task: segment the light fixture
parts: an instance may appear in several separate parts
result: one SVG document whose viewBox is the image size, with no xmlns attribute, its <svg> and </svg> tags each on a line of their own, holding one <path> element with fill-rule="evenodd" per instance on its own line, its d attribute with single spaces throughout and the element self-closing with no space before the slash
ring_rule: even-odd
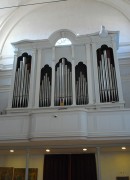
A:
<svg viewBox="0 0 130 180">
<path fill-rule="evenodd" d="M 87 148 L 83 148 L 83 151 L 87 151 Z"/>
<path fill-rule="evenodd" d="M 50 149 L 46 149 L 46 152 L 50 152 Z"/>
<path fill-rule="evenodd" d="M 126 150 L 126 147 L 122 147 L 122 150 Z"/>
<path fill-rule="evenodd" d="M 12 149 L 9 151 L 12 153 L 15 151 Z"/>
</svg>

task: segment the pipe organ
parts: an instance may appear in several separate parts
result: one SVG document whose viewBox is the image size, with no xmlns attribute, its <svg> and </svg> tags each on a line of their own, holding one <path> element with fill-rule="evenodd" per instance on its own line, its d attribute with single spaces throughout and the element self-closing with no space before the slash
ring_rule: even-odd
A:
<svg viewBox="0 0 130 180">
<path fill-rule="evenodd" d="M 77 66 L 76 64 L 75 71 L 75 79 L 76 95 L 76 103 L 77 105 L 81 105 L 88 104 L 88 90 L 87 75 L 87 69 L 86 65 L 81 62 L 79 62 Z"/>
<path fill-rule="evenodd" d="M 17 62 L 16 70 L 15 75 L 14 87 L 13 94 L 12 104 L 12 108 L 16 108 L 27 107 L 28 105 L 29 96 L 30 80 L 31 64 L 31 56 L 26 53 L 23 53 L 22 56 L 18 57 Z"/>
<path fill-rule="evenodd" d="M 56 63 L 55 70 L 55 97 L 54 101 L 55 106 L 59 106 L 70 105 L 72 104 L 72 70 L 71 63 L 66 60 L 68 59 L 64 58 L 61 58 L 57 64 Z"/>
<path fill-rule="evenodd" d="M 51 105 L 51 84 L 52 72 L 52 68 L 48 66 L 50 65 L 45 65 L 41 70 L 41 74 L 40 85 L 39 100 L 39 107 L 47 107 Z"/>
<path fill-rule="evenodd" d="M 120 75 L 118 60 L 116 54 L 118 46 L 118 32 L 109 31 L 105 36 L 101 36 L 101 33 L 96 33 L 91 35 L 87 35 L 77 36 L 71 32 L 67 30 L 61 30 L 51 35 L 48 40 L 31 41 L 27 40 L 18 42 L 13 44 L 17 51 L 15 56 L 13 81 L 9 104 L 9 108 L 23 108 L 27 107 L 32 108 L 40 108 L 45 107 L 52 108 L 53 106 L 57 108 L 60 106 L 68 106 L 69 108 L 72 106 L 85 106 L 90 108 L 101 107 L 105 107 L 112 106 L 117 106 L 122 107 L 124 103 L 123 99 Z M 59 38 L 67 38 L 73 43 L 63 46 L 62 45 L 58 46 L 55 45 Z"/>
<path fill-rule="evenodd" d="M 112 48 L 108 48 L 108 46 L 104 45 L 102 45 L 97 51 L 97 55 L 98 73 L 99 88 L 100 96 L 100 102 L 112 102 L 119 101 L 118 94 L 117 82 L 115 68 L 114 60 L 113 56 L 113 52 Z"/>
</svg>

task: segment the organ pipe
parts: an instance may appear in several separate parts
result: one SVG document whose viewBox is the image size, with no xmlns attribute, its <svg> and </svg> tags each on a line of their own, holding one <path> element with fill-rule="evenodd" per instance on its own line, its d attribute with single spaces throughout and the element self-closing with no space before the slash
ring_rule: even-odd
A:
<svg viewBox="0 0 130 180">
<path fill-rule="evenodd" d="M 12 103 L 12 107 L 15 108 L 19 108 L 26 107 L 28 106 L 29 96 L 30 77 L 31 67 L 31 56 L 26 53 L 23 53 L 23 55 L 19 57 L 18 57 L 16 70 L 14 84 L 13 96 Z"/>
<path fill-rule="evenodd" d="M 68 59 L 63 58 L 62 57 L 56 65 L 55 70 L 55 95 L 54 102 L 55 106 L 59 106 L 70 105 L 72 104 L 72 72 L 71 63 L 66 60 Z"/>
<path fill-rule="evenodd" d="M 82 62 L 78 62 L 80 63 L 75 67 L 75 72 L 76 78 L 75 76 L 76 84 L 75 86 L 76 90 L 75 88 L 76 94 L 76 104 L 79 105 L 83 105 L 88 104 L 88 90 L 87 75 L 87 69 L 86 64 L 85 66 Z"/>
<path fill-rule="evenodd" d="M 40 83 L 39 98 L 39 107 L 47 107 L 51 105 L 51 86 L 52 72 L 52 68 L 48 66 L 50 65 L 45 65 L 41 70 L 41 78 Z"/>
<path fill-rule="evenodd" d="M 97 50 L 98 68 L 98 75 L 99 85 L 100 101 L 103 102 L 114 102 L 119 100 L 118 95 L 118 90 L 117 85 L 116 74 L 114 62 L 112 51 L 112 49 L 107 47 L 105 44 L 103 47 Z"/>
</svg>

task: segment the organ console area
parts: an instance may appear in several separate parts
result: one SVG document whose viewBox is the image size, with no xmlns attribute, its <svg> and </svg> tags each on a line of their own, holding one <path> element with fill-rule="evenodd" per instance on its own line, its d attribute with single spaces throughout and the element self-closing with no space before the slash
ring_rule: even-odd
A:
<svg viewBox="0 0 130 180">
<path fill-rule="evenodd" d="M 24 40 L 11 44 L 15 47 L 14 65 L 9 103 L 8 105 L 8 109 L 13 110 L 19 109 L 42 108 L 58 108 L 67 107 L 65 108 L 76 107 L 94 108 L 103 107 L 123 107 L 124 103 L 123 99 L 122 90 L 117 52 L 119 40 L 119 31 L 108 31 L 105 36 L 98 32 L 93 34 L 85 35 L 76 35 L 68 30 L 59 30 L 51 35 L 49 39 L 41 40 Z M 62 43 L 58 43 L 60 39 Z"/>
</svg>

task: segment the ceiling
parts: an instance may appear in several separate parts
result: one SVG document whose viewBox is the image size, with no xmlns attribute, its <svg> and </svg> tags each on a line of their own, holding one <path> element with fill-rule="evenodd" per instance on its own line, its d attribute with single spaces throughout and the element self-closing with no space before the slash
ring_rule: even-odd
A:
<svg viewBox="0 0 130 180">
<path fill-rule="evenodd" d="M 30 154 L 47 154 L 46 149 L 50 149 L 50 154 L 60 154 L 79 153 L 92 153 L 96 152 L 99 147 L 102 152 L 121 152 L 123 151 L 130 152 L 130 145 L 129 140 L 95 140 L 91 141 L 83 140 L 43 140 L 45 141 L 40 140 L 39 141 L 21 142 L 23 141 L 12 142 L 14 141 L 0 143 L 0 155 L 4 154 L 8 154 L 11 152 L 8 150 L 13 149 L 15 152 L 15 154 L 26 154 L 28 150 Z M 125 145 L 126 149 L 127 150 L 122 150 L 121 147 L 124 147 Z M 83 151 L 83 147 L 87 149 L 87 151 Z"/>
<path fill-rule="evenodd" d="M 0 1 L 0 21 L 2 18 L 2 23 L 13 11 L 21 6 L 32 6 L 40 4 L 51 3 L 55 3 L 61 1 L 72 1 L 70 0 L 3 0 L 5 1 Z M 130 20 L 130 0 L 94 0 L 97 1 L 101 3 L 104 3 L 108 5 L 113 7 L 118 10 L 123 14 Z M 85 1 L 87 1 L 87 0 L 83 0 Z M 82 1 L 84 1 L 82 0 L 80 0 Z"/>
<path fill-rule="evenodd" d="M 44 4 L 48 4 L 59 3 L 64 1 L 63 6 L 64 6 L 65 1 L 67 2 L 71 2 L 71 4 L 76 3 L 74 2 L 82 3 L 87 1 L 91 1 L 99 3 L 99 5 L 102 3 L 110 7 L 111 7 L 122 14 L 128 21 L 129 23 L 130 21 L 130 0 L 1 0 L 0 3 L 0 60 L 3 55 L 3 49 L 8 38 L 10 34 L 14 28 L 23 18 L 24 17 L 28 15 L 33 11 L 33 12 L 37 12 L 37 9 L 44 5 Z M 21 9 L 20 7 L 22 7 L 25 6 L 28 8 Z M 17 39 L 16 41 L 18 41 Z"/>
</svg>

